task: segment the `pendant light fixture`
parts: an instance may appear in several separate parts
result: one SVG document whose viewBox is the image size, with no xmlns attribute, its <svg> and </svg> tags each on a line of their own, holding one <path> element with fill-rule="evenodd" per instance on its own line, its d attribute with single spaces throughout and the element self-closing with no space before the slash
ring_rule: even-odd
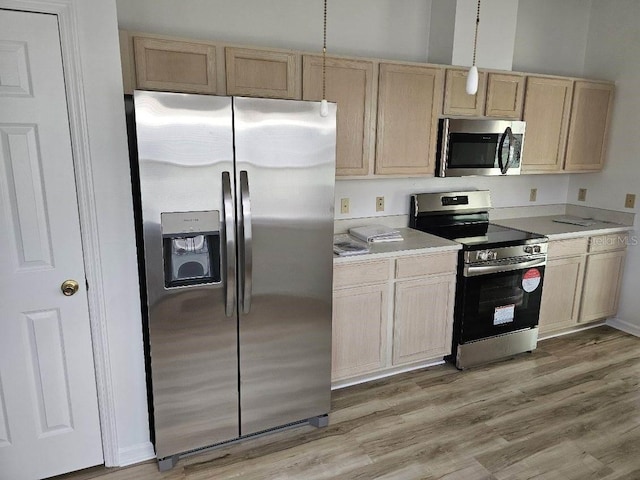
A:
<svg viewBox="0 0 640 480">
<path fill-rule="evenodd" d="M 327 27 L 327 0 L 324 0 L 323 40 L 323 44 L 322 73 L 322 98 L 320 108 L 320 116 L 325 117 L 329 114 L 328 103 L 326 97 L 326 49 Z"/>
<path fill-rule="evenodd" d="M 477 14 L 476 19 L 474 40 L 473 49 L 473 59 L 472 66 L 468 73 L 466 85 L 466 93 L 470 95 L 476 95 L 478 88 L 478 70 L 476 66 L 476 56 L 478 33 L 478 28 L 480 20 L 480 6 L 481 0 L 478 0 L 477 5 Z"/>
</svg>

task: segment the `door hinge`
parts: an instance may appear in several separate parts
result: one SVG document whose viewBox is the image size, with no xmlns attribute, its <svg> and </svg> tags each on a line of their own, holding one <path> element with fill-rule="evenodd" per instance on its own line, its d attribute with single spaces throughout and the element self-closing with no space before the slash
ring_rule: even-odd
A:
<svg viewBox="0 0 640 480">
<path fill-rule="evenodd" d="M 89 284 L 87 278 L 86 280 L 86 276 L 85 278 L 86 289 L 88 292 L 89 288 Z"/>
</svg>

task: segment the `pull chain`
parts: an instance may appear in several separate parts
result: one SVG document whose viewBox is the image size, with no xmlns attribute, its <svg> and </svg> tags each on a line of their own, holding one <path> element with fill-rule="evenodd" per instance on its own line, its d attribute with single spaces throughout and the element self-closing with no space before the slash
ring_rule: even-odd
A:
<svg viewBox="0 0 640 480">
<path fill-rule="evenodd" d="M 473 60 L 472 65 L 475 66 L 476 64 L 476 54 L 477 46 L 478 32 L 478 28 L 480 20 L 480 6 L 481 0 L 478 0 L 477 7 L 477 13 L 475 29 L 474 41 L 473 54 Z"/>
<path fill-rule="evenodd" d="M 328 104 L 326 98 L 326 50 L 327 28 L 327 0 L 324 0 L 323 30 L 323 39 L 322 62 L 322 97 L 320 113 L 325 118 L 328 114 Z"/>
<path fill-rule="evenodd" d="M 480 19 L 480 0 L 478 0 L 477 5 L 477 15 L 476 20 L 474 40 L 473 49 L 473 58 L 472 65 L 467 75 L 466 87 L 465 89 L 467 94 L 472 95 L 476 95 L 478 88 L 478 70 L 476 66 L 476 55 L 478 34 L 478 30 Z"/>
</svg>

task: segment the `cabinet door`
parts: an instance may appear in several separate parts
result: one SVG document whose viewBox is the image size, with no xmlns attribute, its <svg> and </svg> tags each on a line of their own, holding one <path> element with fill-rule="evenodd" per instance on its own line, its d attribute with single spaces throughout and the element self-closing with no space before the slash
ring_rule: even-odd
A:
<svg viewBox="0 0 640 480">
<path fill-rule="evenodd" d="M 625 255 L 625 250 L 588 255 L 587 259 L 579 322 L 588 322 L 612 316 L 617 312 L 618 300 Z"/>
<path fill-rule="evenodd" d="M 524 147 L 522 158 L 522 170 L 526 172 L 558 172 L 562 170 L 570 114 L 572 91 L 572 81 L 569 80 L 528 76 L 526 83 L 523 118 L 526 123 L 526 129 Z"/>
<path fill-rule="evenodd" d="M 569 171 L 579 171 L 584 170 L 593 171 L 602 169 L 605 153 L 607 131 L 611 114 L 611 110 L 613 95 L 613 85 L 583 81 L 575 81 L 565 164 L 565 169 Z"/>
<path fill-rule="evenodd" d="M 386 366 L 386 340 L 388 320 L 387 284 L 380 284 L 371 286 L 350 288 L 333 291 L 332 359 L 332 381 L 339 380 L 375 371 Z"/>
<path fill-rule="evenodd" d="M 140 37 L 134 37 L 134 51 L 137 88 L 142 89 L 193 93 L 216 94 L 215 46 L 203 43 L 188 42 Z"/>
<path fill-rule="evenodd" d="M 393 364 L 396 365 L 447 356 L 451 351 L 452 330 L 455 289 L 455 275 L 441 276 L 427 277 L 418 280 L 397 282 L 395 289 L 395 306 L 393 348 Z"/>
<path fill-rule="evenodd" d="M 540 312 L 539 324 L 540 332 L 543 334 L 574 326 L 578 323 L 578 316 L 583 283 L 585 257 L 581 255 L 573 257 L 558 259 L 548 260 L 545 272 Z"/>
<path fill-rule="evenodd" d="M 447 115 L 483 116 L 485 104 L 486 80 L 486 72 L 478 71 L 478 92 L 474 95 L 470 95 L 466 93 L 466 85 L 468 74 L 468 69 L 446 69 L 446 75 L 443 114 Z"/>
<path fill-rule="evenodd" d="M 509 119 L 522 119 L 525 79 L 522 75 L 488 73 L 485 113 L 486 117 L 493 117 Z"/>
<path fill-rule="evenodd" d="M 336 175 L 366 175 L 370 172 L 373 130 L 371 110 L 373 91 L 373 62 L 327 57 L 326 62 L 326 99 L 337 104 Z M 322 100 L 322 56 L 303 56 L 303 100 Z"/>
<path fill-rule="evenodd" d="M 437 123 L 442 97 L 443 72 L 440 68 L 409 65 L 380 63 L 379 82 L 375 174 L 433 175 L 435 167 L 435 153 L 437 137 Z"/>
<path fill-rule="evenodd" d="M 296 53 L 225 47 L 226 67 L 227 95 L 232 95 L 292 99 L 301 99 L 300 76 L 300 55 Z"/>
</svg>

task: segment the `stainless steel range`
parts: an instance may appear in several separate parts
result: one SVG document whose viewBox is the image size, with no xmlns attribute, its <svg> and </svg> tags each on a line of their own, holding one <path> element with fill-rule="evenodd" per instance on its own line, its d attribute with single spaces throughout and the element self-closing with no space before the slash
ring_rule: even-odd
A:
<svg viewBox="0 0 640 480">
<path fill-rule="evenodd" d="M 546 261 L 547 237 L 504 227 L 489 223 L 490 191 L 469 191 L 465 192 L 429 193 L 411 195 L 410 227 L 459 242 L 463 247 L 459 256 L 452 355 L 450 359 L 461 369 L 536 349 L 538 332 L 538 321 Z"/>
</svg>

